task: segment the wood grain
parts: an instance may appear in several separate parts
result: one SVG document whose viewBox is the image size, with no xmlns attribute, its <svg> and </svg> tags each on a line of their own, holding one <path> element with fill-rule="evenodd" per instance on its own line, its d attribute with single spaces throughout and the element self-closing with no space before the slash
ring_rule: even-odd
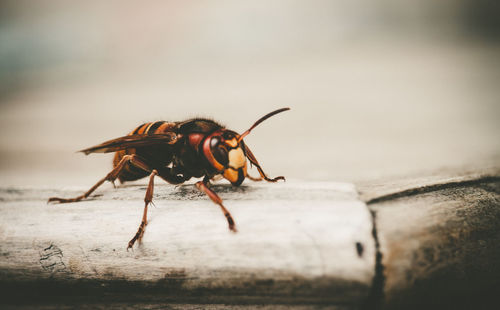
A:
<svg viewBox="0 0 500 310">
<path fill-rule="evenodd" d="M 4 188 L 0 190 L 0 239 L 0 281 L 14 293 L 27 287 L 35 287 L 39 297 L 54 294 L 84 295 L 91 291 L 99 296 L 111 296 L 127 294 L 175 299 L 208 298 L 212 301 L 273 301 L 351 304 L 359 303 L 368 293 L 374 273 L 375 256 L 371 216 L 365 204 L 360 201 L 352 184 L 342 183 L 287 182 L 278 184 L 253 183 L 237 188 L 226 185 L 216 185 L 212 188 L 220 194 L 236 222 L 238 233 L 231 233 L 220 210 L 191 184 L 175 187 L 163 183 L 156 187 L 154 200 L 156 207 L 150 208 L 149 221 L 142 244 L 126 252 L 127 242 L 135 233 L 140 221 L 146 184 L 138 183 L 113 189 L 109 187 L 100 190 L 89 200 L 70 204 L 48 205 L 45 200 L 52 195 L 67 197 L 79 194 L 84 188 L 53 189 L 49 188 Z M 57 288 L 48 293 L 46 287 Z"/>
</svg>

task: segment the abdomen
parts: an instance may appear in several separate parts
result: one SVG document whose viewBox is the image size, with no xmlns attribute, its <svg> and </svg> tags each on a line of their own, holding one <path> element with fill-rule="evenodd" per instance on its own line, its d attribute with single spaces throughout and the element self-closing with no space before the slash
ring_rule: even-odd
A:
<svg viewBox="0 0 500 310">
<path fill-rule="evenodd" d="M 125 155 L 129 155 L 136 154 L 142 158 L 153 169 L 158 167 L 156 166 L 165 166 L 169 164 L 172 158 L 172 154 L 169 146 L 163 146 L 159 145 L 157 146 L 151 146 L 137 149 L 133 148 L 122 150 L 116 152 L 113 161 L 113 167 L 116 167 L 123 157 Z M 163 121 L 158 121 L 156 122 L 151 122 L 142 124 L 129 133 L 129 135 L 138 134 L 155 134 L 169 132 L 177 124 Z M 128 163 L 127 163 L 118 177 L 121 183 L 140 179 L 149 175 L 150 173 Z"/>
</svg>

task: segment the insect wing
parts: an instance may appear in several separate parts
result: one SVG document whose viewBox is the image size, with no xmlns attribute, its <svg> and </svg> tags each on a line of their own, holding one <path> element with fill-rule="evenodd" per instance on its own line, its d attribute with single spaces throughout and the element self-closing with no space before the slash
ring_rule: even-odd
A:
<svg viewBox="0 0 500 310">
<path fill-rule="evenodd" d="M 113 152 L 126 149 L 143 147 L 147 146 L 158 145 L 163 145 L 167 144 L 171 145 L 175 144 L 179 140 L 176 134 L 172 132 L 157 134 L 139 134 L 129 135 L 118 138 L 111 140 L 105 142 L 96 146 L 81 150 L 81 151 L 87 155 L 91 153 L 104 153 Z"/>
</svg>

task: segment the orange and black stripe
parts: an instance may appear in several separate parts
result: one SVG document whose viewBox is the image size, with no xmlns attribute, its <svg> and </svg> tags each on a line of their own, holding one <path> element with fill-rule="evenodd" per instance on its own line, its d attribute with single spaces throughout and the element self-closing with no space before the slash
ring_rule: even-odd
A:
<svg viewBox="0 0 500 310">
<path fill-rule="evenodd" d="M 177 123 L 173 123 L 164 121 L 158 121 L 152 122 L 144 123 L 139 126 L 129 133 L 129 135 L 140 134 L 157 134 L 164 133 L 170 131 Z M 135 180 L 139 179 L 148 175 L 148 173 L 134 166 L 127 164 L 124 168 L 120 174 L 119 179 L 121 182 Z M 129 149 L 116 152 L 113 162 L 113 166 L 115 166 L 119 163 L 123 156 L 127 154 L 129 155 L 137 153 L 135 149 Z"/>
<path fill-rule="evenodd" d="M 170 129 L 176 125 L 176 123 L 169 122 L 163 121 L 158 121 L 156 122 L 151 122 L 145 123 L 139 126 L 132 131 L 129 135 L 138 134 L 157 134 L 164 133 L 170 131 Z"/>
</svg>

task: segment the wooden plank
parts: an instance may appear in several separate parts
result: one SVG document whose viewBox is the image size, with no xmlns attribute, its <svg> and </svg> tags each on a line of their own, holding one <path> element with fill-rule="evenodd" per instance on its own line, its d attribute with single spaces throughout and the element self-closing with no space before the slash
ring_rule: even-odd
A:
<svg viewBox="0 0 500 310">
<path fill-rule="evenodd" d="M 489 309 L 497 306 L 500 284 L 500 175 L 487 175 L 475 179 L 467 176 L 458 176 L 447 181 L 434 184 L 422 184 L 413 190 L 405 189 L 402 196 L 393 191 L 383 199 L 373 199 L 369 206 L 374 211 L 378 238 L 380 243 L 382 279 L 379 283 L 382 294 L 385 298 L 385 309 Z"/>
<path fill-rule="evenodd" d="M 279 184 L 249 183 L 239 188 L 221 184 L 213 187 L 220 195 L 236 221 L 238 233 L 230 233 L 221 210 L 191 184 L 175 187 L 159 182 L 155 189 L 155 207 L 150 208 L 150 221 L 142 244 L 130 251 L 126 250 L 127 241 L 135 234 L 142 214 L 145 184 L 139 183 L 113 189 L 109 186 L 97 192 L 99 196 L 74 204 L 46 205 L 47 198 L 54 195 L 69 197 L 81 193 L 84 188 L 0 188 L 0 281 L 4 289 L 15 295 L 23 288 L 35 286 L 38 297 L 85 294 L 81 291 L 93 292 L 94 296 L 147 296 L 158 299 L 222 302 L 292 302 L 347 304 L 359 304 L 368 296 L 374 274 L 375 254 L 371 215 L 365 204 L 359 200 L 354 185 L 345 183 L 288 182 Z M 46 287 L 58 288 L 48 293 Z"/>
</svg>

